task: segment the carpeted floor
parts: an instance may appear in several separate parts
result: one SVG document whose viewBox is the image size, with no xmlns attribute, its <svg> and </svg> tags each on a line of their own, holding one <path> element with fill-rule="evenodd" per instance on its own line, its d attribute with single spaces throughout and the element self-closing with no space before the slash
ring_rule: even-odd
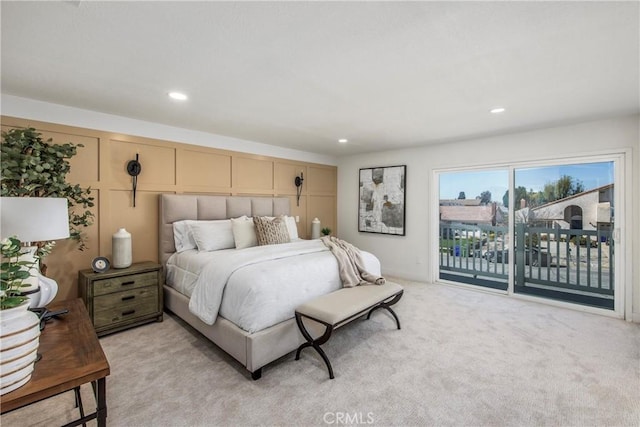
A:
<svg viewBox="0 0 640 427">
<path fill-rule="evenodd" d="M 338 330 L 324 347 L 333 365 L 336 378 L 330 381 L 323 362 L 311 348 L 304 351 L 299 362 L 291 354 L 264 368 L 261 380 L 252 382 L 243 367 L 172 315 L 165 315 L 165 322 L 146 325 L 100 339 L 112 369 L 107 381 L 108 426 L 185 426 L 306 425 L 534 426 L 640 426 L 640 325 L 604 317 L 460 288 L 395 280 L 405 286 L 405 295 L 396 307 L 403 329 L 396 330 L 391 316 L 378 310 L 369 321 L 359 320 Z M 2 416 L 2 426 L 60 425 L 76 417 L 72 393 L 67 393 Z M 92 404 L 90 386 L 82 388 L 86 407 Z"/>
</svg>

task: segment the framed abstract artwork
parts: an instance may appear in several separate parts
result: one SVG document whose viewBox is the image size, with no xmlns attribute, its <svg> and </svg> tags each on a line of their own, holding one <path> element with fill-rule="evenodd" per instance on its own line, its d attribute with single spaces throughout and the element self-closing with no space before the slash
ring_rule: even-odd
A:
<svg viewBox="0 0 640 427">
<path fill-rule="evenodd" d="M 405 236 L 406 170 L 406 165 L 399 166 L 365 168 L 359 169 L 359 195 L 358 226 L 360 232 L 365 232 Z"/>
</svg>

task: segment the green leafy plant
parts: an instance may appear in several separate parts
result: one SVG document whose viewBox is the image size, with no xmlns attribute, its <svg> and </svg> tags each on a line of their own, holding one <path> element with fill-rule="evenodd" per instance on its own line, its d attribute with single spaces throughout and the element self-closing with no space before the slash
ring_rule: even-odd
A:
<svg viewBox="0 0 640 427">
<path fill-rule="evenodd" d="M 23 129 L 12 129 L 7 132 L 2 132 L 2 143 L 0 147 L 2 159 L 1 166 L 2 181 L 0 185 L 0 195 L 4 197 L 66 197 L 69 204 L 70 237 L 79 242 L 79 249 L 83 250 L 86 246 L 82 228 L 89 226 L 93 223 L 94 215 L 89 209 L 94 206 L 90 188 L 83 189 L 77 184 L 73 185 L 67 182 L 66 176 L 70 171 L 70 164 L 68 160 L 77 154 L 77 148 L 83 144 L 53 144 L 51 139 L 45 141 L 33 127 Z M 37 245 L 42 248 L 44 242 Z"/>
<path fill-rule="evenodd" d="M 326 236 L 330 235 L 331 231 L 331 229 L 327 227 L 321 229 L 321 233 Z"/>
<path fill-rule="evenodd" d="M 24 281 L 30 277 L 30 268 L 34 266 L 37 261 L 19 261 L 19 258 L 23 253 L 20 240 L 14 237 L 3 239 L 0 243 L 0 251 L 2 256 L 2 260 L 0 264 L 0 309 L 3 310 L 18 306 L 28 299 L 26 296 L 21 295 L 21 289 L 25 286 Z"/>
</svg>

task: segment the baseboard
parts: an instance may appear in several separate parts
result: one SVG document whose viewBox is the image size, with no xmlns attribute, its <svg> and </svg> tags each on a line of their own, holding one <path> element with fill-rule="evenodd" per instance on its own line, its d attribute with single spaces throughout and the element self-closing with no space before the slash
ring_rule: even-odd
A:
<svg viewBox="0 0 640 427">
<path fill-rule="evenodd" d="M 426 283 L 431 283 L 425 276 L 413 275 L 409 274 L 405 271 L 396 271 L 392 269 L 385 269 L 382 272 L 383 277 L 389 276 L 410 281 L 414 281 Z"/>
</svg>

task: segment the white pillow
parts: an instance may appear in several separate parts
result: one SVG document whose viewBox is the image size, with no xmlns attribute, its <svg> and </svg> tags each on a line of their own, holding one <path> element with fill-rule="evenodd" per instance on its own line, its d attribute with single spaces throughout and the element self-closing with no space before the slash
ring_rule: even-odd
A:
<svg viewBox="0 0 640 427">
<path fill-rule="evenodd" d="M 253 220 L 244 215 L 238 218 L 231 219 L 233 237 L 234 237 L 236 250 L 255 246 L 258 244 Z"/>
<path fill-rule="evenodd" d="M 235 244 L 230 220 L 219 220 L 215 221 L 192 221 L 188 223 L 190 229 L 196 244 L 199 251 L 211 251 L 234 248 Z"/>
<path fill-rule="evenodd" d="M 190 229 L 188 223 L 192 221 L 188 220 L 183 220 L 181 221 L 177 221 L 173 223 L 173 229 L 175 246 L 178 253 L 188 250 L 197 248 L 197 246 Z"/>
<path fill-rule="evenodd" d="M 291 241 L 296 240 L 299 238 L 297 230 L 297 226 L 295 220 L 295 218 L 291 216 L 285 216 L 286 224 L 289 233 L 290 239 Z"/>
</svg>

